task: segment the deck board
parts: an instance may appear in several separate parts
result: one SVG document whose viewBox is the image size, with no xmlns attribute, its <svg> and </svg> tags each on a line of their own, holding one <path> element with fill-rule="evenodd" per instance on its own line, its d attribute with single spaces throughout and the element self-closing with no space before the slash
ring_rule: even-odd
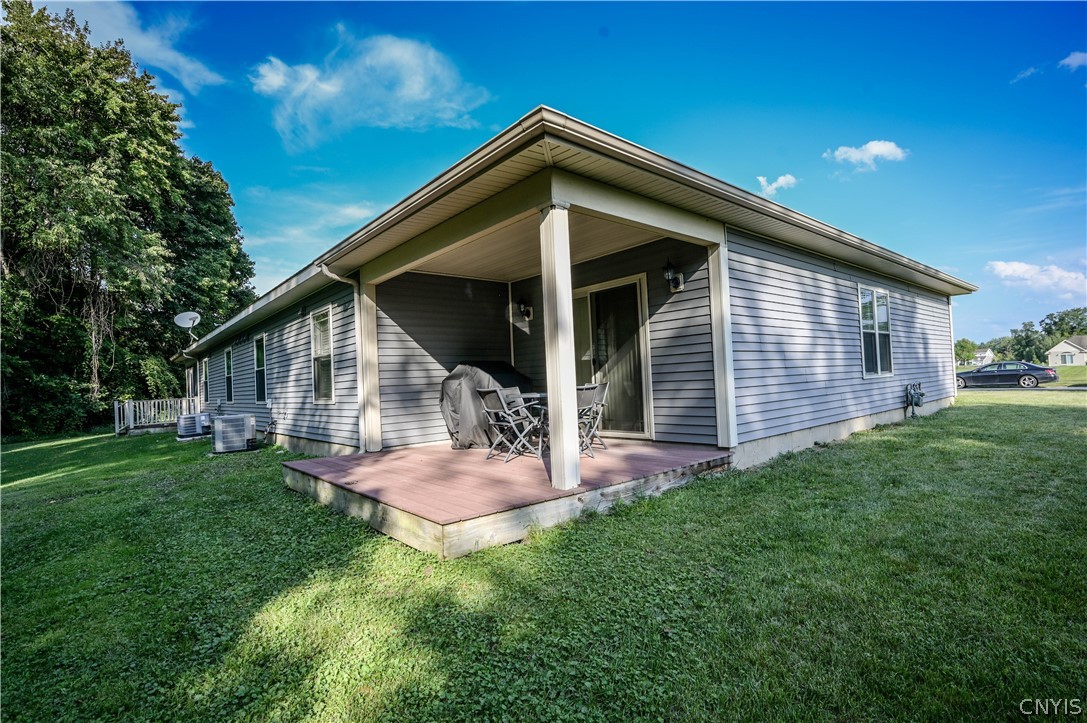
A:
<svg viewBox="0 0 1087 723">
<path fill-rule="evenodd" d="M 500 540 L 493 530 L 488 532 L 489 521 L 508 525 L 518 518 L 517 510 L 528 510 L 527 516 L 537 520 L 542 510 L 552 509 L 546 516 L 560 521 L 576 515 L 586 499 L 594 509 L 610 506 L 614 498 L 636 494 L 654 494 L 701 470 L 728 466 L 731 452 L 711 446 L 622 440 L 608 440 L 609 449 L 597 451 L 595 458 L 581 456 L 582 485 L 565 491 L 551 487 L 548 461 L 521 456 L 504 463 L 502 457 L 486 458 L 486 450 L 453 450 L 445 443 L 373 453 L 292 461 L 283 463 L 288 484 L 315 497 L 342 500 L 351 498 L 367 510 L 393 509 L 398 520 L 416 520 L 428 530 L 457 531 L 459 548 L 467 551 L 520 538 L 507 530 Z M 382 527 L 388 514 L 368 513 L 374 526 L 412 545 L 412 540 Z M 477 538 L 461 539 L 465 529 L 478 530 Z M 317 491 L 321 485 L 330 485 L 341 492 Z M 632 482 L 640 485 L 633 493 Z M 427 550 L 434 543 L 428 537 Z M 613 494 L 606 489 L 618 486 Z M 456 556 L 439 551 L 440 556 Z"/>
</svg>

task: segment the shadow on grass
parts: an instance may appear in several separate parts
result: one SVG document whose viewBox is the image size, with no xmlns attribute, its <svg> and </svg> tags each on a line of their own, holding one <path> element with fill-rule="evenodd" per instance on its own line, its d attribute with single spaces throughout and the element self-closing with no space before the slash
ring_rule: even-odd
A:
<svg viewBox="0 0 1087 723">
<path fill-rule="evenodd" d="M 130 477 L 125 495 L 112 490 L 71 505 L 52 505 L 30 485 L 4 495 L 4 710 L 11 718 L 92 717 L 155 719 L 475 720 L 479 719 L 994 718 L 1014 716 L 1018 699 L 1084 687 L 1087 591 L 1078 572 L 1087 547 L 1083 409 L 1061 395 L 973 394 L 954 409 L 820 449 L 786 456 L 758 471 L 714 476 L 663 496 L 535 535 L 525 544 L 497 548 L 443 564 L 284 490 L 274 452 L 209 459 L 199 452 L 177 451 L 166 468 Z M 164 451 L 149 441 L 135 450 L 153 457 Z M 9 498 L 23 506 L 9 515 Z"/>
<path fill-rule="evenodd" d="M 356 520 L 336 515 L 285 489 L 275 450 L 211 458 L 208 442 L 184 444 L 159 435 L 124 440 L 83 439 L 34 445 L 6 464 L 5 474 L 20 481 L 7 485 L 3 499 L 4 718 L 21 719 L 219 719 L 233 715 L 260 697 L 263 701 L 298 700 L 288 681 L 307 679 L 315 659 L 279 651 L 274 667 L 259 658 L 247 661 L 254 673 L 235 680 L 218 674 L 234 646 L 270 603 L 292 590 L 335 575 L 368 575 L 374 548 L 390 544 Z M 310 705 L 287 706 L 293 715 Z M 62 467 L 47 472 L 48 458 Z"/>
<path fill-rule="evenodd" d="M 1086 550 L 1082 518 L 1087 508 L 1081 477 L 1085 458 L 1082 408 L 1034 399 L 1028 411 L 1013 396 L 857 436 L 848 443 L 786 456 L 761 471 L 722 475 L 608 515 L 541 534 L 528 544 L 483 553 L 450 564 L 456 575 L 497 593 L 485 599 L 450 586 L 408 612 L 401 649 L 426 649 L 432 674 L 399 685 L 382 709 L 398 719 L 588 719 L 891 718 L 1011 718 L 1033 690 L 1082 690 L 1084 682 L 1087 589 L 1076 571 Z"/>
</svg>

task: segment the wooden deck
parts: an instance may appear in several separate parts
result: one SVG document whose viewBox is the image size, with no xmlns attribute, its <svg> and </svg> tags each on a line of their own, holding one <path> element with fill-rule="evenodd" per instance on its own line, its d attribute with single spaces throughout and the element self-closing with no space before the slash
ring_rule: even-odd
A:
<svg viewBox="0 0 1087 723">
<path fill-rule="evenodd" d="M 581 486 L 563 491 L 551 487 L 547 462 L 524 456 L 504 464 L 501 457 L 486 460 L 486 450 L 451 450 L 446 443 L 365 454 L 292 461 L 283 464 L 286 485 L 344 512 L 365 519 L 375 528 L 418 549 L 435 553 L 442 558 L 457 557 L 482 548 L 522 540 L 533 527 L 551 527 L 589 510 L 605 511 L 617 502 L 656 494 L 681 485 L 699 473 L 728 467 L 732 452 L 711 446 L 608 440 L 609 449 L 596 451 L 596 458 L 581 456 Z"/>
</svg>

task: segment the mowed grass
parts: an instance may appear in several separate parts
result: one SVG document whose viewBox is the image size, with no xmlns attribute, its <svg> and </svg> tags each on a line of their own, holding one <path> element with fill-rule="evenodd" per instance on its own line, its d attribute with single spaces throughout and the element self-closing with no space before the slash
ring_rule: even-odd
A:
<svg viewBox="0 0 1087 723">
<path fill-rule="evenodd" d="M 1087 386 L 1087 366 L 1057 366 L 1053 368 L 1058 372 L 1059 380 L 1056 384 L 1062 386 Z"/>
<path fill-rule="evenodd" d="M 1087 697 L 1087 394 L 982 391 L 963 395 L 956 406 L 933 416 L 856 435 L 847 442 L 786 456 L 758 470 L 710 476 L 674 492 L 534 535 L 527 541 L 442 564 L 283 488 L 276 450 L 209 458 L 207 442 L 179 444 L 166 435 L 119 439 L 97 436 L 6 446 L 2 457 L 2 718 L 9 720 L 691 720 L 992 720 L 1018 717 L 1021 699 Z"/>
</svg>

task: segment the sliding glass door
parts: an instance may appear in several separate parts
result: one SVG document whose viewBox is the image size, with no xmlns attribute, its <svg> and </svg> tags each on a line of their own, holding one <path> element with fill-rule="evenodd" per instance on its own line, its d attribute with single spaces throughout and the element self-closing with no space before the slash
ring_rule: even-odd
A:
<svg viewBox="0 0 1087 723">
<path fill-rule="evenodd" d="M 583 384 L 608 382 L 609 386 L 607 402 L 601 424 L 603 431 L 647 437 L 648 390 L 643 282 L 640 277 L 577 290 L 574 296 L 574 328 L 577 382 Z"/>
</svg>

